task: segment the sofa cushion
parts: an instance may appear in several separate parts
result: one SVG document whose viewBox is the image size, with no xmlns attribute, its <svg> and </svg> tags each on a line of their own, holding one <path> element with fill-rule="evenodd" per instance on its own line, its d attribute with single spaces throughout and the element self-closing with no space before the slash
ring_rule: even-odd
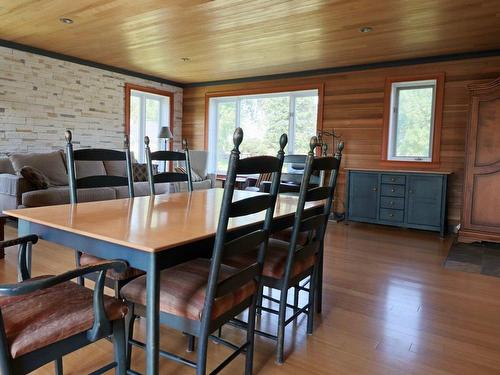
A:
<svg viewBox="0 0 500 375">
<path fill-rule="evenodd" d="M 210 189 L 212 186 L 212 180 L 208 179 L 205 180 L 197 182 L 193 182 L 193 190 L 199 190 Z M 176 182 L 175 185 L 175 192 L 184 192 L 188 191 L 187 186 L 187 182 Z"/>
<path fill-rule="evenodd" d="M 35 168 L 26 166 L 20 170 L 20 174 L 23 176 L 30 185 L 37 189 L 47 189 L 51 183 L 46 176 L 42 172 Z"/>
<path fill-rule="evenodd" d="M 96 161 L 77 160 L 75 163 L 75 170 L 76 178 L 78 179 L 91 176 L 102 176 L 107 174 L 104 165 L 103 161 Z"/>
<path fill-rule="evenodd" d="M 44 153 L 32 153 L 26 154 L 14 153 L 9 156 L 10 160 L 15 171 L 18 174 L 23 167 L 28 166 L 38 169 L 47 177 L 52 185 L 63 186 L 68 184 L 68 178 L 64 161 L 61 151 L 54 151 L 56 152 Z"/>
<path fill-rule="evenodd" d="M 70 202 L 69 193 L 69 187 L 51 187 L 45 190 L 38 190 L 27 192 L 22 195 L 22 205 L 26 207 L 36 207 L 63 204 L 67 204 Z M 116 198 L 116 192 L 111 188 L 106 187 L 102 188 L 78 189 L 77 194 L 77 198 L 79 203 L 94 201 L 110 200 Z"/>
<path fill-rule="evenodd" d="M 126 162 L 127 161 L 121 160 L 115 160 L 111 161 L 103 161 L 104 165 L 107 175 L 114 176 L 116 176 L 127 177 Z"/>
<path fill-rule="evenodd" d="M 15 171 L 9 158 L 0 158 L 0 174 L 15 174 Z"/>
</svg>

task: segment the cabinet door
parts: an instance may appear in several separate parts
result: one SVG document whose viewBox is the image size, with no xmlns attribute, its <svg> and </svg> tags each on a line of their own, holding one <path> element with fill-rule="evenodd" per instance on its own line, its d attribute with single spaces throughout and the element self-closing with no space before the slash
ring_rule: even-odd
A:
<svg viewBox="0 0 500 375">
<path fill-rule="evenodd" d="M 413 224 L 439 227 L 441 223 L 442 209 L 443 180 L 442 176 L 422 175 L 408 175 L 408 201 L 407 220 L 408 224 Z"/>
<path fill-rule="evenodd" d="M 378 216 L 378 195 L 379 175 L 375 173 L 371 173 L 351 172 L 349 182 L 349 218 L 356 219 L 367 219 L 371 221 L 377 220 Z"/>
</svg>

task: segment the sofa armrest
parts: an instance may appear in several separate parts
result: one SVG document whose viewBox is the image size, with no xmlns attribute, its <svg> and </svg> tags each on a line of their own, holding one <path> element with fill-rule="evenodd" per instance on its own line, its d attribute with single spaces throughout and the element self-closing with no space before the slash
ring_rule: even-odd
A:
<svg viewBox="0 0 500 375">
<path fill-rule="evenodd" d="M 36 190 L 21 176 L 10 174 L 0 174 L 0 194 L 9 195 L 17 198 L 20 205 L 22 194 L 29 191 Z"/>
</svg>

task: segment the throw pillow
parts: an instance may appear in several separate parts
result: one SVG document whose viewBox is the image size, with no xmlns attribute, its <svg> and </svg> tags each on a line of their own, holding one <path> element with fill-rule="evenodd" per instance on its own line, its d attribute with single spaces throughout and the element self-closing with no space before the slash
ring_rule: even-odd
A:
<svg viewBox="0 0 500 375">
<path fill-rule="evenodd" d="M 191 177 L 193 182 L 199 182 L 203 181 L 203 178 L 199 175 L 191 168 Z M 182 167 L 176 167 L 174 168 L 175 172 L 180 173 L 187 174 L 187 172 L 186 168 Z"/>
<path fill-rule="evenodd" d="M 134 163 L 132 167 L 133 167 L 133 171 L 134 181 L 137 182 L 141 182 L 148 181 L 148 177 L 147 164 L 144 164 Z"/>
<path fill-rule="evenodd" d="M 42 172 L 35 168 L 27 166 L 24 166 L 20 171 L 20 173 L 27 181 L 30 185 L 39 190 L 42 189 L 46 189 L 49 187 L 50 183 L 48 179 Z"/>
</svg>

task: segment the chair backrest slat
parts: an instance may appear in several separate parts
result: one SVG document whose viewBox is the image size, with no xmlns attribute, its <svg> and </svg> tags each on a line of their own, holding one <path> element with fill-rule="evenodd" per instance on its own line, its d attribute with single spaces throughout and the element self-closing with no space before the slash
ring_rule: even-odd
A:
<svg viewBox="0 0 500 375">
<path fill-rule="evenodd" d="M 256 156 L 243 159 L 241 159 L 236 169 L 236 174 L 248 174 L 267 173 L 271 173 L 275 171 L 279 166 L 279 160 L 276 159 L 276 157 L 268 156 Z"/>
<path fill-rule="evenodd" d="M 251 265 L 239 272 L 224 280 L 218 284 L 216 293 L 215 298 L 219 298 L 224 296 L 253 281 L 258 277 L 260 271 L 260 267 L 258 263 L 252 263 Z"/>
<path fill-rule="evenodd" d="M 237 254 L 244 254 L 248 252 L 252 251 L 258 247 L 263 241 L 265 241 L 268 234 L 265 230 L 261 229 L 239 237 L 226 243 L 224 248 L 223 255 L 223 260 Z"/>
<path fill-rule="evenodd" d="M 148 136 L 144 137 L 146 158 L 150 191 L 150 195 L 155 195 L 155 183 L 164 183 L 187 182 L 187 187 L 189 192 L 193 191 L 193 184 L 191 172 L 191 167 L 187 140 L 183 138 L 183 152 L 166 150 L 151 152 L 149 144 L 150 144 L 150 140 Z M 164 161 L 166 166 L 168 162 L 173 162 L 184 161 L 186 173 L 174 172 L 167 171 L 155 174 L 153 172 L 153 161 Z"/>
<path fill-rule="evenodd" d="M 187 182 L 188 178 L 187 174 L 176 172 L 162 172 L 158 173 L 153 176 L 154 183 L 160 183 L 179 182 Z"/>
<path fill-rule="evenodd" d="M 337 169 L 340 164 L 340 160 L 337 159 L 333 156 L 322 156 L 324 157 L 319 157 L 314 159 L 312 164 L 312 168 L 314 171 L 318 171 L 331 170 Z"/>
<path fill-rule="evenodd" d="M 123 151 L 109 149 L 95 148 L 74 150 L 72 142 L 72 134 L 70 130 L 66 130 L 65 137 L 67 142 L 66 147 L 66 155 L 69 187 L 70 191 L 70 203 L 75 204 L 78 200 L 77 189 L 90 188 L 127 186 L 129 197 L 134 198 L 134 190 L 132 168 L 132 158 L 130 153 L 128 137 L 125 135 L 124 147 Z M 108 175 L 99 175 L 87 176 L 80 178 L 76 175 L 76 161 L 124 161 L 125 165 L 126 177 L 122 176 Z"/>
<path fill-rule="evenodd" d="M 322 214 L 315 215 L 302 220 L 300 224 L 299 231 L 301 232 L 310 231 L 315 229 L 319 227 L 323 223 L 325 218 L 325 213 L 320 213 Z"/>
<path fill-rule="evenodd" d="M 168 151 L 159 151 L 151 152 L 151 156 L 150 157 L 152 161 L 184 161 L 186 160 L 186 156 L 184 152 L 172 151 L 166 150 Z"/>
<path fill-rule="evenodd" d="M 77 161 L 122 161 L 126 160 L 126 156 L 124 151 L 121 151 L 109 149 L 93 148 L 88 149 L 82 149 L 74 150 L 74 160 Z"/>
<path fill-rule="evenodd" d="M 127 177 L 114 176 L 102 175 L 98 175 L 94 176 L 89 176 L 77 179 L 77 188 L 91 188 L 106 187 L 110 187 L 127 186 L 128 182 Z"/>
<path fill-rule="evenodd" d="M 215 299 L 236 291 L 242 286 L 250 282 L 254 282 L 256 287 L 260 282 L 264 259 L 276 202 L 284 157 L 284 149 L 287 143 L 287 135 L 282 135 L 280 139 L 280 148 L 276 157 L 253 157 L 240 160 L 240 154 L 239 147 L 243 139 L 243 132 L 241 128 L 237 128 L 234 133 L 233 138 L 234 147 L 230 154 L 223 196 L 212 256 L 209 276 L 206 290 L 204 307 L 202 315 L 202 332 L 210 333 L 210 320 L 213 304 Z M 233 202 L 236 177 L 238 173 L 272 173 L 271 192 Z M 265 218 L 262 227 L 248 234 L 235 238 L 227 234 L 228 225 L 230 218 L 254 213 L 265 211 Z M 255 262 L 240 269 L 225 280 L 219 282 L 219 277 L 222 260 L 228 255 L 247 252 L 258 248 L 258 253 Z M 245 301 L 249 303 L 242 307 L 244 309 L 250 305 L 250 301 Z M 231 240 L 227 241 L 230 236 Z"/>
<path fill-rule="evenodd" d="M 328 186 L 321 186 L 319 187 L 311 188 L 306 192 L 306 196 L 305 200 L 308 202 L 323 200 L 327 199 L 330 195 L 330 187 Z"/>
<path fill-rule="evenodd" d="M 255 196 L 239 200 L 231 203 L 230 211 L 229 213 L 230 217 L 236 217 L 243 216 L 256 213 L 264 210 L 268 207 L 271 202 L 272 198 L 269 194 L 264 194 L 259 196 Z"/>
</svg>

